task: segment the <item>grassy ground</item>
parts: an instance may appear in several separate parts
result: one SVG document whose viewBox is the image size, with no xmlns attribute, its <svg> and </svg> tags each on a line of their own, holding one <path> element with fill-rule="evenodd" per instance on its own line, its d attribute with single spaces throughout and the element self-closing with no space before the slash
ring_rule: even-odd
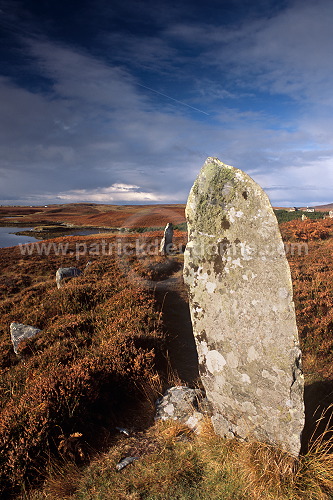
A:
<svg viewBox="0 0 333 500">
<path fill-rule="evenodd" d="M 52 463 L 43 490 L 32 492 L 30 496 L 21 496 L 32 500 L 52 499 L 103 500 L 203 500 L 322 500 L 331 498 L 333 483 L 333 468 L 332 455 L 322 443 L 317 442 L 309 453 L 298 460 L 273 447 L 259 443 L 242 443 L 238 441 L 225 440 L 215 435 L 208 420 L 199 436 L 195 436 L 185 427 L 173 422 L 156 424 L 146 432 L 129 438 L 123 438 L 106 453 L 93 460 L 89 466 L 82 470 L 71 463 L 66 465 Z M 125 456 L 134 456 L 138 459 L 120 472 L 116 470 L 116 464 Z"/>
<path fill-rule="evenodd" d="M 274 212 L 276 216 L 279 223 L 290 222 L 288 221 L 297 220 L 301 220 L 302 216 L 306 216 L 306 218 L 310 220 L 317 219 L 322 219 L 326 216 L 328 216 L 328 211 L 323 211 L 307 212 L 302 210 L 292 211 L 291 212 L 287 210 L 279 209 L 275 209 Z"/>
</svg>

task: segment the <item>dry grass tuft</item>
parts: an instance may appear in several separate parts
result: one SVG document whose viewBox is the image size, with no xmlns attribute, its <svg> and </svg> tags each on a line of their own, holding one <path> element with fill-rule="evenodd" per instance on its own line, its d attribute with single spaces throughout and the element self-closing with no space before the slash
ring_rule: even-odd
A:
<svg viewBox="0 0 333 500">
<path fill-rule="evenodd" d="M 297 500 L 330 500 L 333 496 L 333 431 L 331 425 L 331 418 L 326 420 L 326 415 L 332 407 L 328 407 L 322 414 L 321 418 L 317 422 L 317 427 L 312 435 L 317 435 L 317 430 L 323 420 L 327 421 L 325 430 L 311 442 L 307 453 L 298 459 L 278 448 L 267 444 L 255 442 L 251 443 L 236 443 L 236 453 L 239 464 L 239 471 L 246 485 L 246 491 L 255 499 L 280 500 L 284 499 Z"/>
<path fill-rule="evenodd" d="M 212 440 L 216 440 L 220 439 L 216 434 L 210 417 L 208 416 L 204 416 L 202 420 L 200 422 L 200 440 L 203 442 L 211 442 Z"/>
<path fill-rule="evenodd" d="M 84 462 L 87 458 L 87 452 L 85 451 L 85 447 L 84 443 L 82 439 L 83 435 L 77 432 L 71 434 L 67 437 L 63 435 L 59 436 L 60 440 L 58 447 L 58 450 L 61 455 L 74 462 Z"/>
<path fill-rule="evenodd" d="M 282 450 L 268 444 L 257 442 L 246 442 L 236 444 L 236 454 L 239 466 L 239 471 L 246 486 L 245 491 L 250 494 L 255 499 L 270 499 L 285 498 L 286 491 L 293 489 L 295 474 L 299 466 L 299 461 L 289 454 Z"/>
<path fill-rule="evenodd" d="M 186 437 L 188 438 L 193 437 L 193 433 L 190 428 L 178 421 L 159 421 L 156 425 L 156 429 L 158 429 L 159 436 L 166 444 L 170 444 L 176 439 L 182 437 Z"/>
<path fill-rule="evenodd" d="M 40 491 L 31 496 L 29 500 L 68 498 L 75 500 L 90 500 L 97 498 L 101 500 L 137 500 L 287 500 L 330 500 L 333 494 L 332 443 L 324 434 L 314 443 L 308 453 L 298 459 L 272 445 L 256 442 L 242 442 L 235 440 L 227 440 L 215 435 L 211 423 L 207 417 L 201 435 L 196 435 L 183 425 L 174 421 L 158 422 L 146 431 L 137 433 L 128 438 L 120 437 L 108 452 L 94 459 L 89 466 L 80 471 L 64 467 L 55 476 L 53 468 L 50 479 L 46 481 L 42 497 Z M 125 456 L 137 456 L 138 460 L 120 472 L 116 472 L 115 465 Z"/>
<path fill-rule="evenodd" d="M 326 416 L 332 410 L 333 404 L 324 410 L 317 422 L 317 426 L 313 434 L 314 437 L 322 421 L 326 421 L 325 430 L 311 442 L 307 454 L 301 457 L 300 466 L 296 478 L 297 487 L 300 493 L 307 493 L 307 498 L 315 500 L 327 500 L 333 498 L 333 429 L 331 425 L 332 415 L 327 419 Z"/>
<path fill-rule="evenodd" d="M 43 489 L 44 494 L 44 498 L 55 500 L 66 500 L 72 498 L 76 491 L 81 475 L 80 469 L 72 463 L 63 464 L 65 463 L 52 462 L 52 468 L 50 468 L 48 477 Z"/>
</svg>

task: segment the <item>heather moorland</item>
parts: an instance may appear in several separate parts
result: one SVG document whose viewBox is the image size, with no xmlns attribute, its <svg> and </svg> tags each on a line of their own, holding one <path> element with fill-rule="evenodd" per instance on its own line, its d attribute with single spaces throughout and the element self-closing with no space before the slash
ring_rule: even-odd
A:
<svg viewBox="0 0 333 500">
<path fill-rule="evenodd" d="M 61 237 L 29 246 L 0 249 L 0 283 L 1 447 L 0 490 L 4 496 L 37 500 L 42 498 L 105 499 L 260 499 L 330 499 L 333 493 L 332 436 L 330 430 L 333 396 L 333 220 L 293 220 L 280 225 L 292 274 L 297 320 L 302 349 L 306 385 L 305 398 L 307 414 L 302 456 L 297 460 L 269 445 L 224 440 L 214 435 L 208 420 L 200 437 L 178 423 L 154 423 L 154 403 L 167 387 L 184 383 L 201 386 L 193 371 L 181 373 L 187 356 L 193 358 L 181 343 L 188 306 L 185 290 L 181 280 L 183 249 L 187 239 L 186 231 L 175 230 L 175 252 L 167 257 L 158 256 L 158 247 L 163 231 L 150 229 L 172 220 L 176 225 L 184 222 L 183 206 L 154 209 L 152 214 L 143 207 L 115 209 L 123 218 L 115 224 L 109 210 L 97 208 L 96 218 L 90 211 L 96 207 L 86 206 L 87 214 L 64 213 L 58 218 L 55 207 L 47 207 L 43 213 L 44 221 L 103 225 L 119 227 L 129 220 L 132 231 L 83 237 Z M 42 332 L 20 344 L 18 356 L 14 353 L 8 327 L 12 321 L 37 326 Z M 79 276 L 58 289 L 55 282 L 55 272 L 59 266 L 75 266 L 82 269 L 89 260 L 92 264 Z M 115 470 L 116 462 L 125 455 L 136 455 L 140 459 L 120 473 Z M 28 208 L 20 207 L 26 222 L 41 223 L 41 217 Z M 116 427 L 131 428 L 130 438 L 118 433 Z M 141 227 L 151 228 L 143 234 L 134 231 Z"/>
</svg>

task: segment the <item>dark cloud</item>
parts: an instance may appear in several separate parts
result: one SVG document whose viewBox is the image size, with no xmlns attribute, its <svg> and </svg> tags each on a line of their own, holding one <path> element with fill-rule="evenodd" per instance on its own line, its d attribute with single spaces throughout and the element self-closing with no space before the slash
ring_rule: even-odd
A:
<svg viewBox="0 0 333 500">
<path fill-rule="evenodd" d="M 332 3 L 328 0 L 291 2 L 251 2 L 211 2 L 204 6 L 200 2 L 170 5 L 165 2 L 70 2 L 11 2 L 0 0 L 0 24 L 7 47 L 2 43 L 0 130 L 0 204 L 6 200 L 50 203 L 58 201 L 135 202 L 183 202 L 206 156 L 215 156 L 248 172 L 267 190 L 274 204 L 309 204 L 333 201 L 333 192 L 326 188 L 332 176 L 333 140 L 330 132 L 333 122 L 331 89 L 333 36 L 331 31 Z"/>
</svg>

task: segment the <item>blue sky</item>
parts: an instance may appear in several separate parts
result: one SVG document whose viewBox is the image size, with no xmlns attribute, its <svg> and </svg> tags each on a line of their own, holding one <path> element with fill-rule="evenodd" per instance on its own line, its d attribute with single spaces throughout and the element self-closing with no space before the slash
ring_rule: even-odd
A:
<svg viewBox="0 0 333 500">
<path fill-rule="evenodd" d="M 195 178 L 207 156 L 213 156 L 248 173 L 265 189 L 274 206 L 313 205 L 333 202 L 333 0 L 274 1 L 232 0 L 168 2 L 164 1 L 52 0 L 0 0 L 0 204 L 40 204 L 77 202 L 116 203 L 184 203 Z"/>
</svg>

